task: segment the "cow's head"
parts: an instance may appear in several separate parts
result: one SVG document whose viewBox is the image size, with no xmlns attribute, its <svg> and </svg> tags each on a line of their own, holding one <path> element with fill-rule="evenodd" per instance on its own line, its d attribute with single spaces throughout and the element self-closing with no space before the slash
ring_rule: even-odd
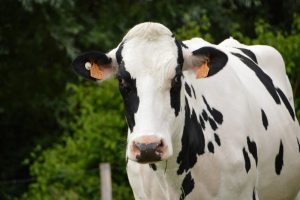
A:
<svg viewBox="0 0 300 200">
<path fill-rule="evenodd" d="M 74 70 L 89 80 L 104 80 L 115 75 L 119 82 L 119 87 L 125 106 L 125 114 L 128 125 L 128 142 L 126 154 L 129 159 L 142 163 L 151 163 L 169 158 L 173 153 L 173 141 L 180 138 L 184 120 L 183 110 L 184 102 L 184 93 L 182 89 L 183 75 L 183 69 L 190 73 L 194 73 L 194 78 L 203 78 L 212 75 L 220 70 L 224 64 L 217 61 L 222 55 L 222 53 L 204 41 L 202 47 L 197 50 L 192 52 L 181 42 L 176 40 L 168 28 L 158 23 L 143 23 L 134 27 L 127 33 L 118 47 L 106 54 L 99 52 L 88 52 L 78 56 L 73 63 Z M 223 60 L 221 57 L 222 62 L 228 62 Z"/>
</svg>

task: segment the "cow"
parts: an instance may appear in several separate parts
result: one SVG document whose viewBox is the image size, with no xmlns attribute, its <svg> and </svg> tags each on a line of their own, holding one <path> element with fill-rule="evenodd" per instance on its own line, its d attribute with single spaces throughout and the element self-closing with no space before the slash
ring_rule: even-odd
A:
<svg viewBox="0 0 300 200">
<path fill-rule="evenodd" d="M 295 199 L 300 188 L 300 128 L 295 114 L 292 89 L 286 74 L 284 61 L 279 52 L 270 46 L 262 45 L 247 46 L 232 38 L 227 39 L 218 45 L 210 43 L 200 38 L 183 41 L 177 40 L 170 30 L 162 24 L 151 22 L 145 22 L 137 25 L 130 29 L 118 46 L 107 53 L 93 51 L 82 53 L 72 63 L 74 70 L 85 78 L 95 81 L 101 81 L 114 77 L 118 78 L 120 94 L 123 98 L 125 116 L 128 126 L 128 134 L 126 151 L 127 173 L 135 198 L 141 200 L 187 200 L 210 199 L 233 200 L 290 200 Z"/>
</svg>

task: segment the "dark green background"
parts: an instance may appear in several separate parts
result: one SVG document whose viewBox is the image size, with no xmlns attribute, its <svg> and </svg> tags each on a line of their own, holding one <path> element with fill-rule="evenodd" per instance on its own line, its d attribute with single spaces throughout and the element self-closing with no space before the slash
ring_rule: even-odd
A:
<svg viewBox="0 0 300 200">
<path fill-rule="evenodd" d="M 87 50 L 99 50 L 105 52 L 114 47 L 121 41 L 123 35 L 135 24 L 146 21 L 154 21 L 162 23 L 171 29 L 179 39 L 188 39 L 192 37 L 202 37 L 210 42 L 217 43 L 232 35 L 237 39 L 247 44 L 268 44 L 277 48 L 282 54 L 286 62 L 287 71 L 293 87 L 298 119 L 300 115 L 299 85 L 300 81 L 300 0 L 218 0 L 176 1 L 166 0 L 162 1 L 146 0 L 133 1 L 127 0 L 116 1 L 104 0 L 1 0 L 0 13 L 0 142 L 0 199 L 56 200 L 99 199 L 98 162 L 112 162 L 114 200 L 133 199 L 126 177 L 124 152 L 126 143 L 126 126 L 123 114 L 123 107 L 115 79 L 100 85 L 78 78 L 71 69 L 70 64 L 73 58 L 80 52 Z"/>
</svg>

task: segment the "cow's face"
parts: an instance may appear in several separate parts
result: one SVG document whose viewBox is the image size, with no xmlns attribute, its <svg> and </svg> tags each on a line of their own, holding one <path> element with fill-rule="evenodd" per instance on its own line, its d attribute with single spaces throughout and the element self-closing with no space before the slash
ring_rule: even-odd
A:
<svg viewBox="0 0 300 200">
<path fill-rule="evenodd" d="M 207 76 L 205 67 L 209 58 L 208 50 L 204 48 L 200 51 L 199 55 L 194 55 L 187 50 L 184 46 L 173 37 L 171 32 L 167 28 L 162 25 L 154 23 L 143 23 L 132 28 L 127 34 L 117 48 L 114 49 L 107 54 L 96 52 L 88 52 L 77 57 L 73 63 L 73 65 L 76 71 L 87 78 L 94 80 L 103 80 L 115 73 L 119 83 L 119 89 L 124 101 L 125 109 L 125 114 L 128 125 L 128 142 L 126 154 L 129 159 L 142 163 L 151 163 L 169 158 L 173 153 L 173 145 L 174 141 L 180 139 L 180 133 L 182 129 L 184 121 L 182 111 L 184 96 L 182 89 L 183 74 L 182 69 L 189 70 L 200 78 Z"/>
<path fill-rule="evenodd" d="M 162 34 L 149 40 L 149 36 L 143 37 L 132 37 L 125 36 L 124 41 L 118 48 L 116 54 L 122 58 L 118 61 L 118 68 L 117 77 L 119 81 L 119 86 L 125 105 L 125 113 L 129 128 L 128 137 L 127 155 L 129 159 L 141 162 L 152 162 L 166 159 L 173 153 L 172 142 L 172 138 L 176 131 L 177 117 L 180 109 L 181 87 L 181 83 L 182 75 L 181 71 L 183 57 L 178 63 L 178 54 L 182 57 L 181 48 L 172 36 L 171 32 L 163 28 L 160 33 L 149 33 L 150 37 L 154 34 Z M 126 35 L 130 35 L 133 30 Z"/>
</svg>

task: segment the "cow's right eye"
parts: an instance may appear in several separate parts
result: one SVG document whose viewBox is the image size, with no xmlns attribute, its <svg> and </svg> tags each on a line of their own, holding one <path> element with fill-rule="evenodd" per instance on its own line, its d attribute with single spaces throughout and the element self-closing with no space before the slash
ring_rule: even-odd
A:
<svg viewBox="0 0 300 200">
<path fill-rule="evenodd" d="M 124 88 L 129 85 L 127 84 L 125 79 L 123 78 L 118 78 L 119 84 L 120 89 L 121 88 Z"/>
<path fill-rule="evenodd" d="M 124 97 L 129 95 L 134 92 L 136 93 L 136 86 L 135 79 L 132 79 L 130 75 L 127 71 L 121 71 L 116 75 L 116 79 L 117 77 L 119 83 L 119 87 L 120 91 L 123 96 Z"/>
</svg>

